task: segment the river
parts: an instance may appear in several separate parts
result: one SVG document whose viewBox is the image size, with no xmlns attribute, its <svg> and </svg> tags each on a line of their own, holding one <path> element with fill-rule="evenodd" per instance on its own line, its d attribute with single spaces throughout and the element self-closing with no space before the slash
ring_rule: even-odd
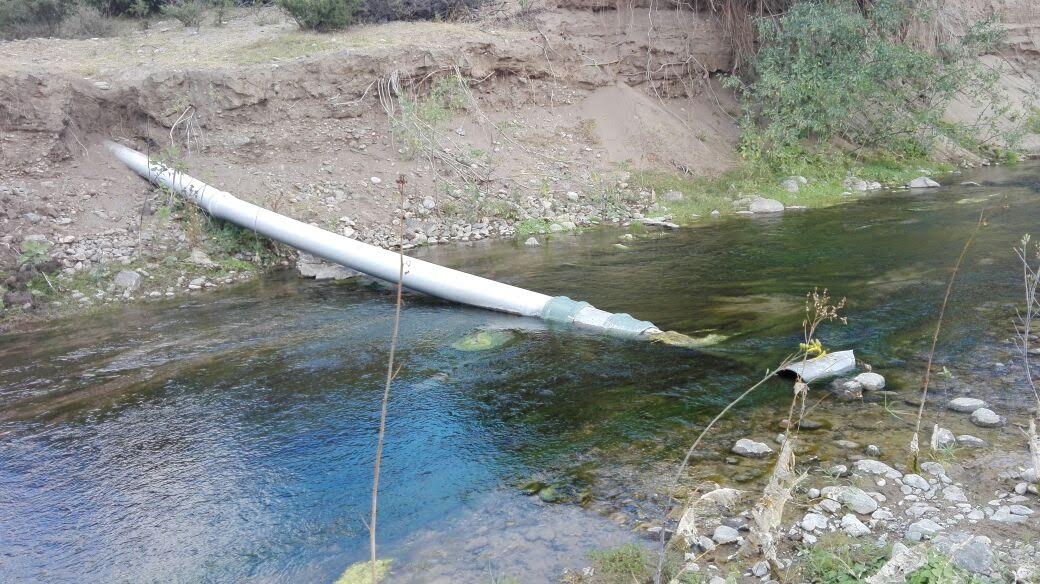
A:
<svg viewBox="0 0 1040 584">
<path fill-rule="evenodd" d="M 401 323 L 400 374 L 392 389 L 381 493 L 380 556 L 395 558 L 395 582 L 489 582 L 510 576 L 524 582 L 552 581 L 566 567 L 581 569 L 588 551 L 642 538 L 632 528 L 657 516 L 655 488 L 702 425 L 800 341 L 805 293 L 818 287 L 847 300 L 848 325 L 825 325 L 820 336 L 831 349 L 850 348 L 888 378 L 892 392 L 870 397 L 867 404 L 824 401 L 812 413 L 823 425 L 811 456 L 827 461 L 844 455 L 829 445 L 837 437 L 875 443 L 894 456 L 907 435 L 896 405 L 915 388 L 950 268 L 983 209 L 988 217 L 961 270 L 939 347 L 937 392 L 972 389 L 1005 412 L 1027 405 L 1024 389 L 997 362 L 1008 358 L 1008 322 L 1020 297 L 1021 276 L 1010 248 L 1040 220 L 1040 164 L 1023 165 L 981 170 L 944 180 L 982 184 L 857 196 L 845 205 L 773 216 L 712 219 L 676 232 L 639 231 L 626 250 L 616 248 L 620 231 L 609 229 L 543 238 L 541 247 L 499 241 L 422 250 L 420 257 L 553 295 L 563 294 L 694 336 L 720 335 L 726 340 L 699 351 L 614 339 L 407 294 Z M 390 288 L 367 282 L 313 282 L 278 275 L 227 290 L 42 323 L 0 337 L 0 582 L 333 582 L 347 566 L 368 557 L 365 521 L 393 308 Z M 762 462 L 728 459 L 727 450 L 737 436 L 770 440 L 791 396 L 788 383 L 774 380 L 739 407 L 697 457 L 691 479 L 719 478 L 754 483 L 767 469 Z M 451 347 L 462 336 L 479 329 L 515 330 L 515 340 L 496 350 L 468 352 Z M 525 494 L 531 484 L 552 485 L 553 504 Z"/>
</svg>

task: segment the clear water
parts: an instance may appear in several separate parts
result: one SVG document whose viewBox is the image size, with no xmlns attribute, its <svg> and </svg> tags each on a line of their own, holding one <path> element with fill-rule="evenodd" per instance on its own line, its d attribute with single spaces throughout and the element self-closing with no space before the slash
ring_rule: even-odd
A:
<svg viewBox="0 0 1040 584">
<path fill-rule="evenodd" d="M 383 472 L 380 523 L 381 556 L 396 557 L 398 581 L 484 581 L 510 576 L 529 582 L 550 580 L 565 567 L 581 568 L 585 551 L 635 538 L 631 526 L 655 514 L 654 484 L 673 463 L 692 433 L 799 341 L 805 291 L 819 287 L 848 298 L 849 325 L 827 327 L 821 336 L 833 348 L 854 348 L 900 391 L 915 386 L 950 267 L 984 208 L 989 216 L 961 272 L 940 346 L 939 363 L 957 374 L 936 384 L 942 392 L 982 391 L 975 382 L 999 377 L 992 362 L 1006 357 L 1007 320 L 1020 293 L 1011 247 L 1040 220 L 1040 166 L 1027 164 L 964 176 L 984 185 L 882 194 L 828 209 L 713 221 L 680 232 L 639 234 L 628 251 L 618 251 L 616 230 L 553 237 L 535 249 L 508 242 L 425 250 L 425 258 L 551 294 L 564 294 L 689 334 L 723 333 L 731 338 L 707 351 L 690 351 L 606 338 L 409 295 L 401 327 L 401 373 L 393 388 Z M 381 285 L 318 283 L 277 277 L 227 291 L 54 322 L 0 337 L 0 581 L 213 582 L 329 582 L 367 554 L 366 515 L 392 309 L 392 292 Z M 692 476 L 755 480 L 762 463 L 723 460 L 734 436 L 775 436 L 771 423 L 785 414 L 789 389 L 779 380 L 752 397 L 704 449 Z M 893 422 L 883 414 L 829 401 L 814 412 L 834 437 L 853 437 Z M 490 352 L 459 352 L 450 345 L 471 331 L 487 327 L 518 329 L 518 341 Z M 524 495 L 517 486 L 532 480 L 554 483 L 567 503 L 552 505 Z M 1007 375 L 993 401 L 1006 412 L 1025 404 L 1024 389 Z"/>
</svg>

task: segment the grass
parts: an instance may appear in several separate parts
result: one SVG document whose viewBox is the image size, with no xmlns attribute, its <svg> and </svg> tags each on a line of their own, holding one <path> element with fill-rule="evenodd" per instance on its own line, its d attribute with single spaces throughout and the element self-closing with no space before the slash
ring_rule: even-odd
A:
<svg viewBox="0 0 1040 584">
<path fill-rule="evenodd" d="M 516 227 L 516 234 L 518 238 L 523 238 L 535 235 L 549 233 L 552 222 L 546 219 L 536 218 L 528 218 L 520 222 Z"/>
<path fill-rule="evenodd" d="M 821 207 L 835 204 L 853 197 L 842 195 L 850 190 L 843 184 L 849 176 L 862 180 L 879 182 L 887 186 L 901 185 L 922 174 L 922 168 L 937 172 L 948 172 L 951 167 L 922 159 L 901 160 L 881 159 L 854 161 L 846 157 L 837 156 L 829 159 L 809 161 L 781 172 L 764 164 L 746 162 L 737 168 L 715 177 L 691 177 L 659 172 L 645 172 L 633 174 L 633 183 L 645 189 L 652 189 L 660 196 L 669 191 L 679 191 L 685 196 L 681 202 L 660 202 L 677 223 L 687 224 L 716 210 L 724 215 L 747 208 L 738 204 L 741 199 L 760 197 L 775 199 L 789 206 Z M 802 185 L 797 193 L 789 193 L 781 185 L 782 180 L 796 175 L 808 178 L 807 184 Z"/>
<path fill-rule="evenodd" d="M 803 568 L 805 572 L 804 579 L 819 584 L 851 584 L 860 582 L 877 571 L 886 561 L 889 555 L 886 549 L 870 543 L 859 544 L 842 534 L 834 534 L 821 538 L 819 542 L 808 550 Z"/>
</svg>

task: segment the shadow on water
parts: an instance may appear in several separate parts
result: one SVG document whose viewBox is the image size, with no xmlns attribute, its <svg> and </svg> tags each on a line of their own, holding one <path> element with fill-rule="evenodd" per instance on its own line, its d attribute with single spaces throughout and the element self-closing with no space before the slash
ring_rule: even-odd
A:
<svg viewBox="0 0 1040 584">
<path fill-rule="evenodd" d="M 982 186 L 884 194 L 828 209 L 772 217 L 720 219 L 678 233 L 641 235 L 625 252 L 614 248 L 618 231 L 551 237 L 535 248 L 504 242 L 424 250 L 427 259 L 551 294 L 564 294 L 689 334 L 728 336 L 720 345 L 697 352 L 602 337 L 408 295 L 402 322 L 401 370 L 390 405 L 380 535 L 385 555 L 398 557 L 401 581 L 472 581 L 510 575 L 539 582 L 582 563 L 583 551 L 631 539 L 631 526 L 653 515 L 655 482 L 673 464 L 692 435 L 730 399 L 798 344 L 805 293 L 816 286 L 848 298 L 848 327 L 827 326 L 822 336 L 832 348 L 849 348 L 890 377 L 895 393 L 871 397 L 873 404 L 822 403 L 813 412 L 821 437 L 865 440 L 882 428 L 894 428 L 881 448 L 895 452 L 904 436 L 905 390 L 914 388 L 949 268 L 984 207 L 990 217 L 961 272 L 939 358 L 953 373 L 939 382 L 939 391 L 955 391 L 991 378 L 1019 286 L 1010 247 L 1040 219 L 1036 164 L 978 173 Z M 286 276 L 226 291 L 51 323 L 0 338 L 0 580 L 332 581 L 345 566 L 366 556 L 364 523 L 392 310 L 390 289 L 377 285 L 301 282 Z M 698 456 L 691 478 L 756 481 L 766 469 L 761 462 L 728 459 L 728 447 L 737 436 L 770 440 L 785 412 L 790 388 L 777 380 L 743 405 Z M 488 353 L 451 349 L 460 337 L 478 328 L 519 328 L 520 340 Z M 576 506 L 549 505 L 516 487 L 534 482 L 553 486 L 559 497 L 627 523 L 625 528 Z M 1022 404 L 1022 389 L 1006 378 L 996 404 L 1009 409 Z M 815 444 L 805 456 L 822 460 L 843 455 Z"/>
</svg>

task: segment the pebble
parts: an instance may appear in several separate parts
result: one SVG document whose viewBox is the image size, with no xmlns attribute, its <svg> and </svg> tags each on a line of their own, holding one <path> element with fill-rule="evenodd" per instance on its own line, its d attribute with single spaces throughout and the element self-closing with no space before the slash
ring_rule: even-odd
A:
<svg viewBox="0 0 1040 584">
<path fill-rule="evenodd" d="M 805 531 L 812 532 L 820 529 L 824 529 L 827 527 L 828 521 L 826 517 L 817 513 L 809 512 L 801 519 L 801 526 Z"/>
<path fill-rule="evenodd" d="M 863 490 L 856 487 L 848 486 L 837 486 L 835 487 L 827 487 L 822 490 L 822 494 L 829 499 L 839 502 L 854 512 L 862 514 L 869 514 L 874 512 L 878 507 L 878 502 Z"/>
</svg>

